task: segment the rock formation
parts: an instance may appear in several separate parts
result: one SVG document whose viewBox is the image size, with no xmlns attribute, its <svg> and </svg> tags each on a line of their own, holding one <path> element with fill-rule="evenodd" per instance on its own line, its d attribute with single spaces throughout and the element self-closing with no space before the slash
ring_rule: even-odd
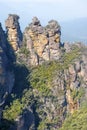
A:
<svg viewBox="0 0 87 130">
<path fill-rule="evenodd" d="M 3 30 L 0 23 L 0 118 L 1 120 L 3 106 L 5 102 L 7 96 L 12 90 L 13 84 L 14 86 L 13 93 L 16 94 L 17 99 L 15 97 L 9 107 L 10 108 L 7 112 L 11 109 L 10 113 L 11 117 L 14 121 L 14 124 L 11 124 L 9 130 L 28 130 L 26 129 L 35 130 L 33 129 L 40 130 L 56 130 L 60 128 L 66 117 L 67 113 L 72 114 L 80 108 L 81 104 L 87 101 L 87 47 L 79 43 L 72 44 L 66 43 L 62 44 L 60 38 L 61 34 L 61 30 L 60 26 L 57 21 L 53 20 L 49 21 L 47 26 L 42 27 L 40 22 L 37 17 L 34 17 L 31 24 L 25 29 L 23 39 L 23 45 L 21 48 L 22 39 L 22 35 L 18 21 L 19 17 L 16 15 L 9 15 L 8 19 L 6 20 L 7 36 Z M 11 107 L 15 101 L 18 101 L 18 106 L 16 105 L 19 110 L 15 112 L 15 107 Z M 13 53 L 11 53 L 16 51 L 16 62 L 13 57 Z M 5 118 L 8 120 L 8 113 Z M 10 65 L 13 65 L 14 60 L 14 68 Z M 14 79 L 14 75 L 15 73 L 15 80 Z M 15 70 L 13 74 L 13 69 Z M 7 38 L 8 36 L 8 42 Z M 13 113 L 11 113 L 14 112 L 14 116 Z"/>
<path fill-rule="evenodd" d="M 3 106 L 5 102 L 6 98 L 9 93 L 11 93 L 12 88 L 14 84 L 14 75 L 12 71 L 10 71 L 11 67 L 10 69 L 10 65 L 9 62 L 10 64 L 10 59 L 7 57 L 9 56 L 7 51 L 8 47 L 8 43 L 7 42 L 5 33 L 2 28 L 0 23 L 0 120 L 1 118 L 1 117 Z"/>
<path fill-rule="evenodd" d="M 46 27 L 42 27 L 40 23 L 40 22 L 37 17 L 34 17 L 31 24 L 28 25 L 30 26 L 26 28 L 24 32 L 24 42 L 26 42 L 26 45 L 29 50 L 30 54 L 29 61 L 31 65 L 36 65 L 41 64 L 45 61 L 49 61 L 50 59 L 50 61 L 54 59 L 54 60 L 58 60 L 60 58 L 61 52 L 60 54 L 60 49 L 61 45 L 60 40 L 61 31 L 60 26 L 57 22 L 58 21 L 53 20 L 49 21 L 48 25 Z"/>
<path fill-rule="evenodd" d="M 22 43 L 22 33 L 20 29 L 20 26 L 18 20 L 19 20 L 19 16 L 11 14 L 10 14 L 8 18 L 5 22 L 5 24 L 7 31 L 8 40 L 14 50 L 17 51 L 21 45 Z"/>
</svg>

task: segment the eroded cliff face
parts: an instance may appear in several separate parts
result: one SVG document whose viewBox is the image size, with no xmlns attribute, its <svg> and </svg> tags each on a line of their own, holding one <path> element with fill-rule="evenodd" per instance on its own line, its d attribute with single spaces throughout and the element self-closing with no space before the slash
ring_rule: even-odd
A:
<svg viewBox="0 0 87 130">
<path fill-rule="evenodd" d="M 84 102 L 86 99 L 87 101 L 86 93 L 87 95 L 87 81 L 86 83 L 87 77 L 86 75 L 87 71 L 87 59 L 86 55 L 87 56 L 86 52 L 87 48 L 86 46 L 82 45 L 79 43 L 80 44 L 75 44 L 77 47 L 78 48 L 80 49 L 80 57 L 75 59 L 73 63 L 68 66 L 70 67 L 66 70 L 65 68 L 64 72 L 65 76 L 66 88 L 66 93 L 67 107 L 67 111 L 73 114 L 76 109 L 77 111 L 80 107 L 83 101 Z M 70 52 L 71 48 L 70 50 L 70 44 L 69 47 L 68 51 Z"/>
<path fill-rule="evenodd" d="M 34 67 L 36 68 L 32 68 L 31 74 L 28 76 L 30 77 L 29 82 L 30 84 L 33 97 L 33 102 L 31 106 L 31 111 L 33 112 L 34 120 L 34 125 L 33 129 L 43 130 L 47 129 L 48 130 L 54 130 L 59 129 L 62 125 L 62 124 L 66 117 L 67 113 L 69 113 L 73 114 L 75 110 L 79 109 L 84 99 L 87 100 L 86 93 L 87 93 L 86 76 L 87 65 L 86 60 L 86 46 L 82 45 L 79 43 L 71 44 L 67 43 L 61 44 L 60 35 L 61 37 L 61 29 L 59 25 L 55 20 L 51 20 L 46 27 L 42 27 L 40 22 L 38 18 L 34 17 L 31 24 L 25 29 L 24 34 L 23 43 L 23 47 L 19 50 L 17 60 L 18 63 L 23 63 L 28 67 Z M 25 121 L 27 119 L 24 119 L 24 123 Z M 17 121 L 20 122 L 20 119 Z M 29 109 L 29 104 L 28 107 Z"/>
<path fill-rule="evenodd" d="M 29 64 L 35 66 L 33 65 L 38 65 L 43 63 L 45 61 L 54 60 L 52 59 L 57 60 L 59 59 L 61 54 L 60 51 L 60 45 L 61 47 L 60 38 L 61 32 L 60 25 L 56 22 L 58 21 L 53 20 L 49 21 L 48 25 L 46 27 L 42 27 L 40 23 L 40 22 L 37 17 L 35 17 L 32 19 L 32 23 L 25 29 L 24 34 L 24 41 L 26 45 L 26 46 L 29 50 L 30 54 L 29 60 Z"/>
<path fill-rule="evenodd" d="M 7 57 L 9 57 L 8 50 L 8 44 L 6 39 L 6 35 L 1 26 L 1 23 L 0 25 L 0 120 L 1 118 L 2 112 L 4 103 L 5 103 L 6 98 L 9 93 L 11 93 L 13 85 L 14 85 L 14 75 L 12 71 L 11 70 L 10 63 L 12 62 L 9 60 L 12 60 Z"/>
<path fill-rule="evenodd" d="M 49 21 L 47 26 L 43 27 L 37 17 L 34 17 L 31 24 L 25 29 L 23 39 L 23 45 L 20 49 L 22 39 L 22 35 L 20 29 L 18 21 L 19 17 L 16 15 L 9 15 L 9 17 L 6 21 L 6 24 L 8 39 L 12 47 L 14 51 L 16 51 L 17 58 L 16 61 L 16 65 L 14 70 L 15 74 L 15 83 L 13 91 L 13 95 L 14 93 L 18 99 L 14 98 L 12 103 L 10 107 L 4 111 L 8 112 L 5 114 L 5 118 L 8 119 L 8 113 L 11 108 L 14 112 L 14 118 L 11 111 L 10 112 L 9 119 L 14 119 L 15 125 L 10 125 L 10 130 L 28 130 L 26 129 L 33 130 L 56 130 L 60 128 L 66 117 L 67 113 L 73 114 L 75 110 L 78 110 L 83 102 L 87 100 L 87 47 L 79 43 L 71 44 L 67 43 L 61 44 L 61 40 L 60 38 L 61 34 L 61 30 L 60 26 L 57 21 L 53 20 Z M 2 113 L 3 105 L 5 102 L 6 96 L 11 93 L 14 82 L 14 75 L 9 63 L 14 61 L 10 61 L 10 56 L 8 52 L 8 43 L 6 39 L 6 35 L 3 30 L 1 26 L 0 27 L 0 83 L 0 110 L 1 108 L 0 119 Z M 14 106 L 17 108 L 19 109 L 15 109 Z M 16 101 L 16 106 L 14 105 Z"/>
<path fill-rule="evenodd" d="M 7 20 L 6 19 L 5 24 L 7 31 L 8 40 L 10 44 L 14 50 L 15 51 L 17 51 L 20 47 L 22 43 L 22 33 L 20 29 L 19 21 L 17 20 L 19 20 L 19 16 L 18 15 L 10 14 L 9 15 L 9 16 Z"/>
</svg>

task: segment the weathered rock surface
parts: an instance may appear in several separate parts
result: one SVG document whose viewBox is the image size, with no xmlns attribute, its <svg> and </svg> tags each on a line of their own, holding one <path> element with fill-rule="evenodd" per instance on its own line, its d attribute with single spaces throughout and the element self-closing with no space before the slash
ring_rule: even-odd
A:
<svg viewBox="0 0 87 130">
<path fill-rule="evenodd" d="M 35 91 L 35 98 L 37 98 L 38 96 L 37 103 L 37 104 L 41 104 L 38 107 L 38 109 L 36 111 L 40 120 L 40 121 L 45 123 L 46 129 L 50 129 L 55 130 L 60 128 L 65 118 L 67 113 L 71 113 L 71 114 L 80 107 L 82 102 L 85 100 L 87 100 L 87 95 L 86 97 L 87 91 L 87 78 L 86 74 L 87 68 L 87 60 L 86 56 L 87 56 L 86 52 L 87 48 L 86 50 L 82 49 L 84 50 L 84 54 L 82 51 L 81 57 L 76 59 L 73 63 L 73 64 L 70 63 L 67 69 L 65 69 L 59 73 L 59 69 L 54 78 L 52 82 L 51 95 L 52 96 L 47 96 L 47 97 L 40 94 L 36 89 L 32 91 Z M 29 50 L 29 57 L 27 56 L 25 61 L 28 65 L 35 66 L 39 65 L 47 61 L 52 61 L 54 60 L 62 62 L 61 57 L 64 54 L 70 54 L 73 50 L 73 49 L 77 48 L 81 49 L 87 47 L 82 47 L 84 46 L 79 43 L 77 43 L 73 46 L 72 44 L 67 43 L 61 44 L 60 38 L 61 34 L 61 29 L 59 25 L 55 20 L 51 20 L 46 27 L 42 27 L 40 21 L 38 20 L 39 19 L 35 17 L 32 19 L 32 23 L 25 29 L 24 34 L 24 43 L 25 47 Z M 20 59 L 23 59 L 23 56 L 21 55 Z M 49 123 L 46 122 L 45 122 L 46 119 Z M 85 91 L 85 96 L 84 93 L 84 89 Z M 47 123 L 47 127 L 46 124 L 46 123 Z"/>
<path fill-rule="evenodd" d="M 19 20 L 19 16 L 11 14 L 9 14 L 9 16 L 7 20 L 6 19 L 5 24 L 7 31 L 8 40 L 14 50 L 17 51 L 21 45 L 22 43 L 22 33 L 20 29 L 20 26 L 18 20 Z"/>
<path fill-rule="evenodd" d="M 3 49 L 4 50 L 6 51 L 7 49 L 7 44 L 6 35 L 2 28 L 1 23 L 0 24 L 0 45 Z"/>
<path fill-rule="evenodd" d="M 60 49 L 61 45 L 60 40 L 61 31 L 60 26 L 57 22 L 58 21 L 53 20 L 49 21 L 48 25 L 46 27 L 42 27 L 40 23 L 40 22 L 37 17 L 35 17 L 32 19 L 32 23 L 29 25 L 30 26 L 26 28 L 24 32 L 24 41 L 28 49 L 29 49 L 30 55 L 29 59 L 30 65 L 36 65 L 41 64 L 45 61 L 53 60 L 57 60 L 59 59 L 61 55 L 61 51 Z"/>
<path fill-rule="evenodd" d="M 79 108 L 81 104 L 84 100 L 84 96 L 86 101 L 87 99 L 85 95 L 87 94 L 87 80 L 86 82 L 87 78 L 86 74 L 87 72 L 87 60 L 86 56 L 87 57 L 86 51 L 87 49 L 85 45 L 84 48 L 80 58 L 79 59 L 75 59 L 77 60 L 71 65 L 70 65 L 68 70 L 65 70 L 65 76 L 66 86 L 67 84 L 66 89 L 67 90 L 66 93 L 67 107 L 67 111 L 71 113 L 72 113 L 76 110 L 79 109 Z M 82 44 L 82 46 L 80 45 L 79 46 L 82 50 L 83 46 Z"/>
<path fill-rule="evenodd" d="M 52 67 L 57 68 L 59 69 L 54 69 L 54 74 L 52 78 L 51 87 L 49 88 L 49 84 L 46 79 L 39 78 L 40 76 L 44 75 L 44 68 L 46 67 L 43 67 L 42 75 L 41 74 L 33 80 L 33 84 L 38 84 L 39 89 L 33 87 L 30 83 L 30 87 L 32 87 L 28 90 L 30 93 L 30 89 L 31 89 L 32 93 L 30 97 L 29 101 L 31 100 L 32 103 L 27 105 L 26 110 L 24 109 L 22 114 L 18 116 L 19 117 L 14 120 L 16 121 L 16 125 L 12 125 L 9 130 L 31 130 L 38 129 L 39 124 L 42 123 L 40 126 L 44 128 L 39 130 L 55 130 L 59 129 L 62 125 L 63 122 L 66 117 L 67 113 L 69 113 L 73 114 L 73 112 L 79 108 L 84 101 L 87 101 L 87 47 L 80 44 L 75 44 L 73 49 L 71 44 L 67 43 L 61 44 L 60 35 L 61 37 L 61 29 L 59 24 L 54 20 L 49 21 L 47 26 L 46 27 L 42 27 L 40 22 L 37 17 L 32 18 L 32 23 L 26 28 L 24 32 L 24 36 L 23 40 L 24 44 L 22 48 L 21 49 L 24 47 L 23 53 L 18 52 L 17 50 L 20 48 L 22 40 L 22 35 L 18 21 L 19 17 L 16 15 L 9 15 L 8 19 L 6 21 L 7 34 L 9 42 L 13 49 L 13 50 L 17 52 L 17 56 L 19 56 L 20 60 L 18 59 L 17 63 L 21 63 L 21 61 L 26 61 L 22 64 L 26 63 L 31 66 L 35 66 L 40 65 L 45 62 L 48 61 L 55 61 L 56 59 L 56 63 L 61 63 L 57 67 L 55 63 L 53 67 L 52 65 L 50 70 L 54 68 Z M 10 60 L 10 56 L 7 50 L 9 50 L 6 48 L 9 48 L 8 43 L 6 39 L 6 35 L 2 28 L 0 23 L 0 118 L 1 120 L 3 106 L 5 102 L 5 100 L 8 94 L 11 93 L 14 82 L 14 75 L 9 63 L 13 62 L 11 61 Z M 69 54 L 76 48 L 82 49 L 81 52 L 81 57 L 76 58 L 73 62 L 67 65 L 68 61 L 68 60 L 72 59 L 73 56 Z M 64 62 L 62 58 L 65 58 L 62 56 L 68 55 L 72 56 L 67 58 L 65 62 L 66 62 L 65 66 L 63 66 Z M 48 85 L 49 92 L 45 94 L 43 91 L 42 93 L 43 87 L 45 92 L 46 92 L 47 88 L 45 91 L 44 85 Z M 45 63 L 50 65 L 54 62 Z M 43 86 L 41 83 L 40 85 L 40 79 L 43 84 Z M 51 76 L 47 72 L 47 76 Z M 24 53 L 26 54 L 24 58 L 23 54 Z M 61 68 L 63 65 L 62 69 Z"/>
<path fill-rule="evenodd" d="M 3 106 L 5 102 L 5 100 L 8 94 L 11 93 L 12 88 L 14 83 L 14 75 L 12 71 L 11 72 L 10 68 L 11 70 L 10 65 L 9 63 L 11 63 L 10 59 L 7 58 L 9 57 L 8 53 L 7 48 L 8 50 L 8 44 L 6 38 L 5 32 L 3 30 L 1 26 L 1 23 L 0 26 L 0 120 L 1 118 L 1 117 Z"/>
</svg>

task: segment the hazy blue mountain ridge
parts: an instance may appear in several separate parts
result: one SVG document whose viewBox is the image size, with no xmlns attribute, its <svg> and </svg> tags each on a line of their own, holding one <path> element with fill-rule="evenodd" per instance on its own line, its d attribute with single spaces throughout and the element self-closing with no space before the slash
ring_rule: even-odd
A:
<svg viewBox="0 0 87 130">
<path fill-rule="evenodd" d="M 81 18 L 74 20 L 65 22 L 61 22 L 62 34 L 62 41 L 71 41 L 69 42 L 80 41 L 86 43 L 87 43 L 87 18 Z"/>
</svg>

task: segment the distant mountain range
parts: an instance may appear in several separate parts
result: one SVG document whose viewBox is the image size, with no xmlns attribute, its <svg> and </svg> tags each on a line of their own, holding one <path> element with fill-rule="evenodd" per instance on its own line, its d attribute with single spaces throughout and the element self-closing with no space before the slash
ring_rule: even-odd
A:
<svg viewBox="0 0 87 130">
<path fill-rule="evenodd" d="M 78 19 L 66 22 L 62 22 L 60 23 L 62 31 L 61 30 L 62 33 L 61 38 L 62 42 L 69 41 L 69 42 L 80 41 L 87 44 L 87 18 L 80 18 Z"/>
</svg>

